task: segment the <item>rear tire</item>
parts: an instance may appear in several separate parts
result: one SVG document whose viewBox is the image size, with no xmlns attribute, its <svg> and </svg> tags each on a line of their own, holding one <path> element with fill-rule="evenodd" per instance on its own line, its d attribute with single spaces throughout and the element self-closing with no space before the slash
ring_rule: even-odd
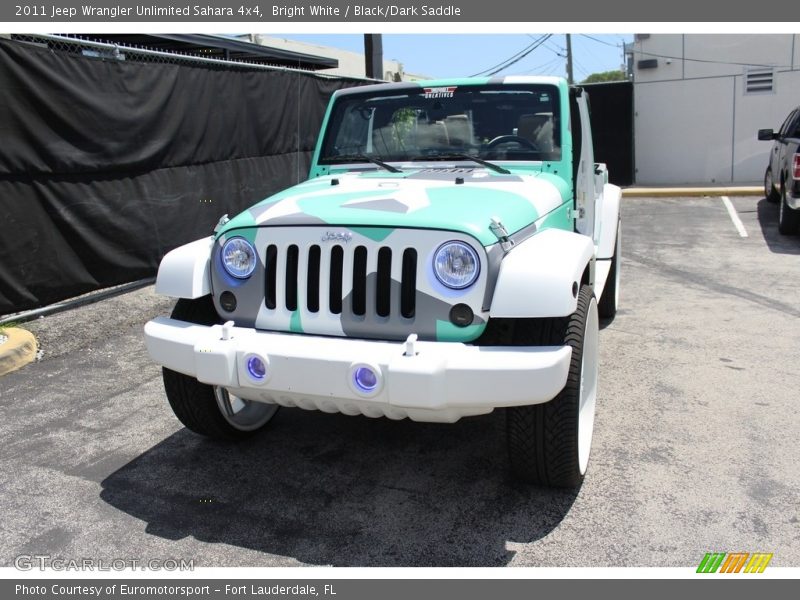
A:
<svg viewBox="0 0 800 600">
<path fill-rule="evenodd" d="M 564 389 L 553 399 L 545 404 L 505 408 L 505 430 L 510 466 L 514 477 L 525 482 L 556 487 L 576 487 L 582 483 L 587 469 L 593 429 L 597 387 L 598 361 L 598 311 L 591 287 L 584 285 L 580 290 L 576 312 L 569 317 L 543 320 L 533 342 L 539 345 L 571 345 L 572 353 L 569 373 Z"/>
<path fill-rule="evenodd" d="M 598 312 L 600 317 L 604 319 L 613 318 L 616 314 L 619 302 L 620 274 L 621 244 L 621 226 L 618 224 L 616 235 L 615 249 L 611 261 L 611 265 L 606 283 L 600 300 L 598 304 Z"/>
<path fill-rule="evenodd" d="M 789 207 L 786 201 L 786 186 L 782 184 L 779 205 L 778 229 L 781 234 L 786 235 L 792 235 L 797 233 L 800 226 L 800 210 L 795 210 Z"/>
<path fill-rule="evenodd" d="M 163 380 L 168 401 L 174 413 L 184 426 L 198 434 L 217 439 L 234 440 L 248 438 L 264 427 L 280 408 L 276 405 L 245 400 L 232 395 L 223 388 L 202 383 L 189 376 L 163 367 Z M 197 324 L 210 325 L 221 323 L 210 296 L 192 300 L 179 299 L 171 315 L 172 318 Z"/>
<path fill-rule="evenodd" d="M 766 200 L 773 203 L 777 203 L 780 198 L 780 194 L 775 190 L 771 167 L 767 167 L 764 178 L 764 191 Z"/>
</svg>

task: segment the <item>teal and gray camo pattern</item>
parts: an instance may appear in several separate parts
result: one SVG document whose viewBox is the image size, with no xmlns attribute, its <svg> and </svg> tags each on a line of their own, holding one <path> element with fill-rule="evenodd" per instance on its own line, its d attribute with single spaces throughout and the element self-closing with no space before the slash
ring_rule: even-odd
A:
<svg viewBox="0 0 800 600">
<path fill-rule="evenodd" d="M 509 175 L 497 174 L 482 168 L 438 168 L 405 170 L 397 174 L 378 171 L 349 172 L 315 178 L 274 195 L 235 217 L 218 232 L 212 263 L 212 285 L 218 312 L 238 325 L 278 331 L 393 340 L 404 339 L 409 333 L 417 333 L 421 339 L 445 341 L 472 341 L 482 333 L 489 315 L 484 294 L 500 263 L 488 260 L 499 242 L 490 228 L 492 217 L 501 221 L 510 235 L 553 227 L 569 227 L 566 198 L 570 196 L 566 182 L 556 175 L 536 171 Z M 368 255 L 367 300 L 374 299 L 376 258 L 380 246 L 392 248 L 392 307 L 390 317 L 381 317 L 369 308 L 364 316 L 353 315 L 347 308 L 352 285 L 353 249 L 365 245 Z M 481 273 L 475 284 L 465 290 L 451 290 L 442 285 L 432 273 L 432 256 L 441 243 L 449 240 L 461 240 L 471 244 L 481 258 Z M 291 243 L 299 247 L 298 310 L 286 310 L 283 295 L 284 258 L 278 260 L 277 308 L 270 310 L 265 306 L 264 256 L 268 245 L 277 245 L 279 257 L 285 257 L 285 250 Z M 219 256 L 222 244 L 232 236 L 245 237 L 257 248 L 259 263 L 252 277 L 244 281 L 232 279 L 222 269 Z M 401 257 L 404 248 L 417 249 L 417 288 L 415 317 L 407 320 L 398 313 Z M 332 245 L 339 244 L 344 248 L 343 310 L 340 315 L 328 311 L 326 275 Z M 309 312 L 306 307 L 304 272 L 310 246 L 320 245 L 322 258 L 319 312 Z M 449 313 L 453 304 L 469 304 L 475 315 L 472 325 L 460 328 L 450 322 Z M 238 300 L 236 311 L 225 313 L 218 303 L 221 292 L 232 291 Z M 338 236 L 340 240 L 322 240 Z"/>
</svg>

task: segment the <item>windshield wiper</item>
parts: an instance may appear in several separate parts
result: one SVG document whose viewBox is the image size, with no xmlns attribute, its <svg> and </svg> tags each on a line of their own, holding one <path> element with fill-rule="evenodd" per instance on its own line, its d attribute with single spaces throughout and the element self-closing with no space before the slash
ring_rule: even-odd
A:
<svg viewBox="0 0 800 600">
<path fill-rule="evenodd" d="M 333 163 L 357 161 L 369 162 L 378 166 L 392 173 L 402 173 L 402 170 L 372 156 L 355 153 L 357 154 L 352 154 L 324 157 L 324 160 Z"/>
<path fill-rule="evenodd" d="M 441 154 L 438 153 L 434 154 L 414 157 L 412 161 L 423 160 L 455 160 L 460 159 L 473 161 L 474 162 L 501 174 L 512 174 L 509 170 L 496 164 L 466 153 L 451 153 Z"/>
</svg>

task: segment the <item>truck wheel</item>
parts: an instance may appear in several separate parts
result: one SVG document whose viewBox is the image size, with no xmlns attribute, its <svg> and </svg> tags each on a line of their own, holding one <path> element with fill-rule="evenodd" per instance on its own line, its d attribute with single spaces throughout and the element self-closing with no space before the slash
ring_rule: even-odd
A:
<svg viewBox="0 0 800 600">
<path fill-rule="evenodd" d="M 246 438 L 255 433 L 270 421 L 279 408 L 277 405 L 245 400 L 232 395 L 224 388 L 202 383 L 187 375 L 163 368 L 163 379 L 167 398 L 173 411 L 179 420 L 189 429 L 199 434 L 218 439 L 234 440 Z M 212 325 L 220 322 L 210 296 L 206 296 L 195 300 L 179 299 L 171 314 L 172 318 L 197 324 Z"/>
<path fill-rule="evenodd" d="M 598 305 L 598 312 L 600 317 L 606 319 L 615 317 L 619 301 L 620 273 L 621 245 L 621 226 L 618 224 L 616 235 L 616 240 L 614 253 L 611 259 L 611 265 L 607 281 Z"/>
<path fill-rule="evenodd" d="M 780 199 L 779 193 L 775 190 L 771 167 L 767 167 L 764 178 L 764 187 L 765 197 L 767 201 L 775 203 Z"/>
<path fill-rule="evenodd" d="M 598 377 L 598 321 L 597 306 L 591 287 L 584 285 L 579 292 L 577 310 L 570 317 L 545 320 L 538 334 L 537 345 L 569 345 L 573 348 L 570 369 L 565 387 L 554 399 L 545 404 L 505 408 L 506 421 L 505 425 L 507 446 L 512 475 L 525 482 L 558 487 L 577 487 L 582 481 L 587 469 L 593 429 Z"/>
<path fill-rule="evenodd" d="M 790 235 L 797 233 L 800 222 L 800 210 L 795 210 L 789 207 L 786 201 L 786 187 L 782 184 L 779 205 L 778 229 L 781 234 Z"/>
</svg>

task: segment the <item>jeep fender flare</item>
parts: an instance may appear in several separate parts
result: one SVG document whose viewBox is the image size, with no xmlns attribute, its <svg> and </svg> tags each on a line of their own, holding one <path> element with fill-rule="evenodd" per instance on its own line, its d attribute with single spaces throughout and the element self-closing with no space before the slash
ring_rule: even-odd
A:
<svg viewBox="0 0 800 600">
<path fill-rule="evenodd" d="M 597 243 L 597 259 L 611 259 L 614 253 L 616 242 L 616 238 L 620 216 L 620 206 L 622 191 L 620 187 L 612 184 L 604 184 L 603 191 L 597 213 L 596 237 Z"/>
<path fill-rule="evenodd" d="M 157 294 L 178 298 L 195 299 L 211 293 L 210 265 L 210 258 L 214 242 L 214 237 L 210 236 L 173 249 L 165 255 L 160 264 L 158 271 L 155 288 Z"/>
<path fill-rule="evenodd" d="M 588 266 L 590 279 L 589 283 L 593 283 L 593 272 L 594 246 L 590 237 L 576 233 L 557 229 L 547 229 L 531 237 L 513 248 L 502 260 L 490 309 L 490 317 L 501 318 L 537 318 L 566 316 L 575 312 L 577 305 L 577 294 Z"/>
</svg>

